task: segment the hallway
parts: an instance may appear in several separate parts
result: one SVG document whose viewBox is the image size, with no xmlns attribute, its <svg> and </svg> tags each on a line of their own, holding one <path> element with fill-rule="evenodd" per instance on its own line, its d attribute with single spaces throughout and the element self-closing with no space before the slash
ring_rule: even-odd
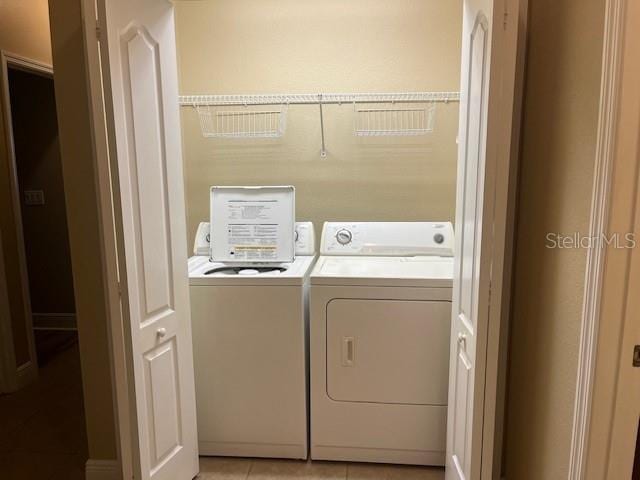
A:
<svg viewBox="0 0 640 480">
<path fill-rule="evenodd" d="M 84 464 L 87 458 L 86 446 L 87 442 L 84 416 L 81 377 L 77 341 L 64 339 L 52 342 L 62 350 L 54 356 L 42 354 L 38 381 L 14 394 L 0 396 L 0 476 L 4 480 L 84 480 Z M 52 340 L 36 334 L 38 346 L 51 345 Z"/>
</svg>

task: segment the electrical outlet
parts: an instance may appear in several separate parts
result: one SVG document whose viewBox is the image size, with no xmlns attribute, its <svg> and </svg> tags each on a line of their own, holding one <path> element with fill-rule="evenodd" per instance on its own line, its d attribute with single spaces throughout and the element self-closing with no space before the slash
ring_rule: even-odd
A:
<svg viewBox="0 0 640 480">
<path fill-rule="evenodd" d="M 45 203 L 44 194 L 44 190 L 24 190 L 24 200 L 26 205 L 31 206 L 44 205 Z"/>
</svg>

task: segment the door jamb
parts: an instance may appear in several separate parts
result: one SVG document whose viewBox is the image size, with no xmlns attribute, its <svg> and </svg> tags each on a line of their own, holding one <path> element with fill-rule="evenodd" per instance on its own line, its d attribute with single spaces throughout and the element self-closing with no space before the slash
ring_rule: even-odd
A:
<svg viewBox="0 0 640 480">
<path fill-rule="evenodd" d="M 14 348 L 11 328 L 9 299 L 7 293 L 7 286 L 3 252 L 2 235 L 0 231 L 0 346 L 2 350 L 0 357 L 0 393 L 6 393 L 15 390 L 13 379 L 15 372 Z"/>
<path fill-rule="evenodd" d="M 12 336 L 8 335 L 12 330 L 10 316 L 0 318 L 3 324 L 0 330 L 0 342 L 3 347 L 5 368 L 0 369 L 0 374 L 9 375 L 2 381 L 11 392 L 19 389 L 35 380 L 38 374 L 30 296 L 20 197 L 17 162 L 14 141 L 8 72 L 9 67 L 48 78 L 53 78 L 53 69 L 50 65 L 4 51 L 0 49 L 0 102 L 5 124 L 4 133 L 7 153 L 9 181 L 17 244 L 19 268 L 29 355 L 29 359 L 24 365 L 15 366 L 16 362 Z M 3 268 L 0 272 L 6 278 L 6 273 Z"/>
<path fill-rule="evenodd" d="M 520 145 L 520 132 L 523 101 L 527 35 L 528 0 L 503 0 L 501 5 L 503 16 L 496 15 L 498 8 L 494 13 L 494 29 L 502 29 L 500 54 L 507 59 L 501 63 L 508 76 L 503 83 L 513 103 L 506 102 L 500 114 L 503 125 L 510 124 L 511 132 L 511 142 L 501 142 L 497 148 L 498 162 L 508 162 L 508 168 L 494 185 L 496 194 L 496 206 L 501 207 L 493 212 L 498 225 L 504 223 L 504 231 L 496 232 L 500 238 L 494 238 L 493 250 L 502 251 L 501 272 L 492 280 L 491 291 L 497 286 L 500 291 L 497 295 L 491 294 L 488 325 L 482 436 L 481 475 L 482 479 L 501 478 L 503 444 L 506 410 L 507 363 L 508 355 L 509 323 L 512 291 L 512 275 L 515 233 L 515 225 Z"/>
<path fill-rule="evenodd" d="M 137 457 L 134 447 L 134 433 L 138 427 L 133 416 L 135 400 L 128 370 L 125 327 L 126 315 L 124 305 L 127 301 L 125 279 L 120 278 L 120 269 L 124 269 L 123 246 L 119 242 L 121 236 L 115 232 L 122 225 L 118 195 L 113 190 L 113 183 L 117 181 L 117 168 L 112 167 L 109 152 L 115 150 L 107 131 L 106 106 L 104 99 L 104 81 L 102 69 L 102 56 L 107 49 L 100 44 L 106 40 L 102 32 L 100 19 L 103 18 L 105 0 L 82 0 L 81 4 L 83 37 L 85 46 L 86 78 L 88 89 L 92 138 L 92 145 L 96 187 L 98 198 L 100 237 L 99 253 L 102 257 L 103 273 L 103 281 L 107 295 L 106 310 L 112 384 L 116 439 L 116 447 L 119 475 L 124 479 L 135 479 L 134 464 Z"/>
<path fill-rule="evenodd" d="M 569 480 L 580 480 L 584 478 L 603 478 L 611 473 L 613 447 L 615 426 L 620 424 L 616 411 L 620 361 L 630 361 L 631 352 L 623 352 L 624 328 L 629 316 L 627 291 L 633 252 L 614 252 L 612 248 L 590 248 L 588 254 L 577 381 L 577 388 L 570 462 Z M 635 225 L 634 210 L 637 204 L 637 176 L 623 172 L 638 170 L 638 130 L 629 135 L 628 129 L 638 125 L 637 96 L 630 90 L 637 75 L 638 64 L 631 49 L 638 35 L 635 3 L 624 0 L 607 0 L 605 10 L 604 42 L 602 60 L 602 73 L 590 236 L 600 236 L 605 234 L 633 232 Z M 607 319 L 607 329 L 600 329 L 600 323 Z"/>
</svg>

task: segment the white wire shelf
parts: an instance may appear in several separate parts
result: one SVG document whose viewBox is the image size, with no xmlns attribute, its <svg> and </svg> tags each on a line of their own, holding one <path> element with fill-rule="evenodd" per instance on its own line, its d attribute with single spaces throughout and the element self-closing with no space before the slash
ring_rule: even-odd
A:
<svg viewBox="0 0 640 480">
<path fill-rule="evenodd" d="M 284 135 L 286 128 L 286 105 L 279 109 L 265 110 L 214 110 L 210 105 L 196 105 L 196 110 L 198 114 L 202 135 L 207 138 L 278 138 Z"/>
<path fill-rule="evenodd" d="M 193 107 L 197 111 L 203 136 L 222 138 L 269 138 L 280 137 L 285 133 L 287 108 L 290 105 L 317 105 L 319 109 L 321 140 L 321 156 L 326 157 L 323 105 L 334 104 L 354 104 L 354 136 L 408 136 L 423 135 L 433 131 L 437 103 L 459 102 L 460 98 L 459 92 L 405 92 L 403 93 L 354 93 L 278 94 L 221 95 L 179 95 L 179 105 Z M 261 110 L 215 110 L 222 107 L 257 107 L 260 106 L 279 106 L 279 109 Z M 356 104 L 388 104 L 388 108 L 356 108 Z M 428 104 L 423 108 L 401 108 L 397 106 L 404 104 Z"/>
<path fill-rule="evenodd" d="M 269 105 L 338 104 L 361 103 L 430 103 L 441 102 L 446 103 L 459 101 L 459 92 L 407 92 L 403 93 L 358 93 L 354 94 L 342 93 L 296 94 L 260 94 L 238 95 L 185 95 L 179 96 L 179 105 L 184 106 L 227 106 L 232 105 L 243 106 Z"/>
<path fill-rule="evenodd" d="M 434 103 L 424 108 L 354 108 L 354 135 L 359 136 L 418 136 L 433 132 L 436 108 Z"/>
</svg>

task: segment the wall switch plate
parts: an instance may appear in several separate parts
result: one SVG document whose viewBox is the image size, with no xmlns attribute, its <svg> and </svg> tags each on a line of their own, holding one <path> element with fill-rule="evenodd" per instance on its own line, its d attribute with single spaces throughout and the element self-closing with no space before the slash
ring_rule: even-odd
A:
<svg viewBox="0 0 640 480">
<path fill-rule="evenodd" d="M 24 198 L 25 204 L 29 206 L 44 205 L 45 203 L 44 194 L 44 190 L 24 190 Z"/>
</svg>

